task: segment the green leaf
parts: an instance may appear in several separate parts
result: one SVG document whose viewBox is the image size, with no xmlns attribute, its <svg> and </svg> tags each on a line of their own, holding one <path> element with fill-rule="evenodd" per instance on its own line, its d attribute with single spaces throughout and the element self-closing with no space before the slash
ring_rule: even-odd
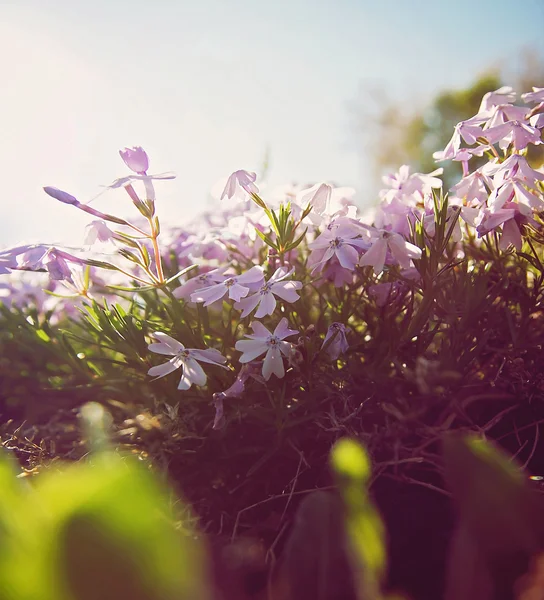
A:
<svg viewBox="0 0 544 600">
<path fill-rule="evenodd" d="M 297 511 L 293 528 L 286 543 L 283 555 L 281 577 L 286 580 L 290 591 L 290 598 L 297 599 L 309 598 L 316 599 L 353 598 L 355 583 L 346 544 L 343 519 L 343 508 L 341 500 L 337 495 L 322 491 L 309 493 L 301 503 Z"/>
<path fill-rule="evenodd" d="M 380 517 L 369 498 L 367 487 L 371 473 L 370 461 L 363 447 L 354 440 L 344 438 L 337 442 L 331 452 L 331 466 L 336 475 L 339 489 L 344 503 L 346 531 L 352 558 L 352 567 L 356 576 L 360 597 L 366 599 L 381 598 L 380 589 L 386 568 L 386 553 L 384 539 L 384 528 Z"/>
<path fill-rule="evenodd" d="M 278 251 L 278 246 L 267 236 L 258 229 L 256 227 L 255 230 L 258 236 L 269 246 L 273 248 L 277 251 Z"/>
<path fill-rule="evenodd" d="M 294 241 L 288 244 L 286 251 L 289 251 L 299 246 L 299 245 L 305 237 L 307 232 L 307 228 L 305 228 L 304 232 Z"/>
<path fill-rule="evenodd" d="M 206 599 L 210 597 L 205 583 L 202 550 L 198 541 L 191 537 L 184 537 L 174 529 L 175 516 L 169 508 L 168 495 L 150 472 L 130 458 L 106 453 L 94 456 L 93 464 L 78 464 L 67 469 L 61 474 L 45 474 L 36 487 L 46 513 L 50 514 L 49 536 L 44 541 L 37 568 L 48 574 L 48 584 L 54 598 L 76 600 L 181 600 Z"/>
<path fill-rule="evenodd" d="M 463 436 L 452 434 L 444 438 L 444 459 L 446 480 L 451 488 L 460 517 L 466 525 L 478 545 L 490 561 L 505 564 L 511 558 L 521 553 L 527 557 L 531 556 L 543 548 L 544 536 L 543 501 L 527 486 L 525 478 L 517 466 L 501 451 L 490 444 L 474 436 Z"/>
</svg>

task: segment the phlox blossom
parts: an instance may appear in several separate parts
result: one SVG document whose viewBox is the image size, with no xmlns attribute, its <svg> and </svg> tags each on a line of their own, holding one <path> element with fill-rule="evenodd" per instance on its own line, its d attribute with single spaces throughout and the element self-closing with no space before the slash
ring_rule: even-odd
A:
<svg viewBox="0 0 544 600">
<path fill-rule="evenodd" d="M 244 193 L 249 194 L 258 193 L 258 188 L 254 183 L 256 179 L 256 173 L 243 170 L 238 170 L 231 174 L 228 179 L 224 189 L 221 195 L 221 199 L 222 201 L 225 197 L 229 199 L 235 197 L 243 200 L 247 199 Z"/>
<path fill-rule="evenodd" d="M 363 255 L 359 261 L 359 266 L 372 266 L 376 274 L 380 274 L 383 270 L 387 257 L 388 249 L 394 260 L 403 268 L 407 268 L 411 266 L 411 260 L 421 258 L 421 249 L 405 240 L 400 234 L 393 232 L 382 230 L 373 242 L 371 246 Z"/>
<path fill-rule="evenodd" d="M 83 244 L 88 245 L 93 245 L 97 241 L 102 242 L 106 242 L 112 239 L 115 234 L 110 230 L 105 221 L 98 219 L 99 220 L 94 220 L 87 226 Z"/>
<path fill-rule="evenodd" d="M 143 148 L 139 146 L 129 148 L 125 148 L 118 151 L 121 157 L 129 169 L 139 174 L 146 174 L 149 167 L 149 159 L 147 154 Z"/>
<path fill-rule="evenodd" d="M 191 294 L 191 302 L 203 302 L 205 307 L 227 295 L 231 299 L 238 301 L 247 296 L 253 286 L 260 283 L 264 278 L 262 266 L 254 266 L 246 272 L 241 275 L 229 276 L 225 279 L 203 288 Z"/>
<path fill-rule="evenodd" d="M 207 377 L 199 362 L 203 362 L 213 364 L 225 368 L 226 359 L 218 350 L 212 349 L 188 349 L 178 341 L 166 334 L 161 332 L 154 332 L 153 337 L 158 340 L 158 343 L 151 343 L 148 347 L 150 351 L 156 353 L 173 357 L 166 363 L 149 368 L 148 374 L 157 378 L 163 377 L 182 367 L 182 376 L 178 385 L 178 389 L 183 390 L 188 390 L 194 384 L 198 386 L 205 386 Z"/>
<path fill-rule="evenodd" d="M 521 99 L 526 103 L 533 103 L 544 102 L 544 88 L 532 87 L 533 91 L 522 94 Z"/>
<path fill-rule="evenodd" d="M 334 322 L 329 327 L 323 343 L 322 347 L 331 360 L 337 360 L 341 353 L 345 353 L 349 348 L 349 344 L 346 335 L 349 330 L 345 325 L 339 322 Z"/>
<path fill-rule="evenodd" d="M 289 356 L 291 352 L 292 344 L 283 340 L 299 332 L 298 331 L 289 329 L 287 319 L 283 317 L 272 334 L 263 324 L 257 321 L 251 323 L 254 334 L 246 334 L 247 340 L 239 340 L 235 345 L 236 350 L 242 351 L 242 355 L 239 359 L 241 363 L 247 363 L 266 353 L 263 363 L 262 372 L 264 379 L 268 381 L 273 373 L 279 378 L 284 377 L 285 372 L 282 355 Z"/>
<path fill-rule="evenodd" d="M 364 249 L 368 249 L 369 245 L 368 241 L 362 238 L 363 233 L 366 233 L 366 229 L 359 223 L 352 222 L 352 219 L 340 218 L 331 223 L 328 227 L 321 235 L 308 245 L 312 251 L 312 256 L 313 272 L 322 270 L 324 265 L 329 261 L 335 257 L 343 268 L 352 271 L 354 270 L 359 258 L 359 251 L 355 248 Z"/>
<path fill-rule="evenodd" d="M 289 270 L 284 267 L 279 267 L 266 283 L 265 282 L 257 292 L 244 298 L 235 304 L 235 308 L 242 310 L 241 318 L 245 317 L 258 307 L 254 317 L 261 318 L 267 315 L 272 315 L 276 307 L 276 302 L 275 295 L 290 303 L 297 301 L 300 297 L 296 290 L 302 289 L 302 284 L 300 281 L 284 280 L 293 273 L 294 269 Z"/>
</svg>

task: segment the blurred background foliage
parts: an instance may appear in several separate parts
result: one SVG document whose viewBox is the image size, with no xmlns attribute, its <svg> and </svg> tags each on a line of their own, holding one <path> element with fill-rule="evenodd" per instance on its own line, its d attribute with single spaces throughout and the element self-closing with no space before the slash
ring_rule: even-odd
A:
<svg viewBox="0 0 544 600">
<path fill-rule="evenodd" d="M 477 114 L 483 95 L 508 84 L 520 94 L 531 90 L 531 86 L 544 87 L 544 59 L 535 49 L 527 48 L 512 64 L 493 65 L 465 89 L 446 89 L 431 99 L 413 98 L 414 90 L 409 90 L 401 97 L 392 98 L 381 86 L 362 85 L 358 96 L 349 107 L 356 139 L 366 160 L 371 162 L 374 176 L 374 188 L 378 188 L 380 176 L 389 171 L 396 171 L 401 164 L 408 164 L 413 171 L 427 173 L 442 165 L 446 190 L 459 179 L 462 173 L 461 163 L 452 161 L 437 165 L 433 158 L 433 152 L 444 149 L 451 137 L 456 124 Z M 544 145 L 530 147 L 528 157 L 534 168 L 544 164 Z"/>
</svg>

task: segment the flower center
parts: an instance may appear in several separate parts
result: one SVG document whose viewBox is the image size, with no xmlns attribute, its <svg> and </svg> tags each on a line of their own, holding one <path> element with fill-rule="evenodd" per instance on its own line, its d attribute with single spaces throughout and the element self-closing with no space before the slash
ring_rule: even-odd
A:
<svg viewBox="0 0 544 600">
<path fill-rule="evenodd" d="M 230 278 L 224 281 L 224 285 L 228 288 L 232 287 L 236 282 L 236 278 Z"/>
<path fill-rule="evenodd" d="M 343 239 L 339 237 L 337 237 L 330 241 L 330 248 L 335 249 L 341 247 L 343 244 Z"/>
<path fill-rule="evenodd" d="M 190 356 L 190 351 L 186 349 L 185 349 L 181 351 L 180 352 L 178 356 L 180 358 L 184 360 L 188 359 Z"/>
<path fill-rule="evenodd" d="M 269 283 L 265 283 L 261 288 L 259 292 L 261 295 L 265 295 L 269 293 L 271 289 L 271 285 Z"/>
<path fill-rule="evenodd" d="M 273 335 L 269 336 L 266 342 L 267 346 L 271 348 L 276 347 L 278 347 L 280 341 L 278 337 Z"/>
</svg>

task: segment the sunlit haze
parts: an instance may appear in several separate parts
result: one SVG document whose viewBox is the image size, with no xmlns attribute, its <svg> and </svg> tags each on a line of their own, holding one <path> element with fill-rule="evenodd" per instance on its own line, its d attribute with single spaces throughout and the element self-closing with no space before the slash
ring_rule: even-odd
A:
<svg viewBox="0 0 544 600">
<path fill-rule="evenodd" d="M 530 47 L 544 55 L 544 4 L 539 0 L 514 4 L 500 0 L 433 2 L 426 0 L 378 2 L 345 0 L 322 2 L 302 0 L 266 2 L 203 0 L 196 2 L 161 0 L 153 2 L 114 0 L 3 1 L 0 5 L 0 61 L 3 83 L 0 93 L 0 169 L 3 174 L 0 247 L 26 241 L 80 243 L 87 217 L 43 194 L 43 185 L 57 186 L 85 201 L 96 195 L 102 185 L 126 173 L 117 149 L 134 145 L 143 145 L 151 159 L 150 173 L 175 171 L 178 179 L 157 185 L 159 212 L 171 223 L 181 223 L 208 205 L 210 187 L 236 169 L 261 170 L 267 152 L 271 163 L 267 176 L 270 183 L 327 180 L 362 190 L 359 202 L 373 201 L 363 196 L 368 187 L 364 159 L 355 142 L 349 108 L 362 84 L 378 84 L 407 102 L 428 97 L 442 88 L 466 85 L 488 67 Z M 121 190 L 101 197 L 97 206 L 128 216 L 133 208 Z"/>
</svg>

